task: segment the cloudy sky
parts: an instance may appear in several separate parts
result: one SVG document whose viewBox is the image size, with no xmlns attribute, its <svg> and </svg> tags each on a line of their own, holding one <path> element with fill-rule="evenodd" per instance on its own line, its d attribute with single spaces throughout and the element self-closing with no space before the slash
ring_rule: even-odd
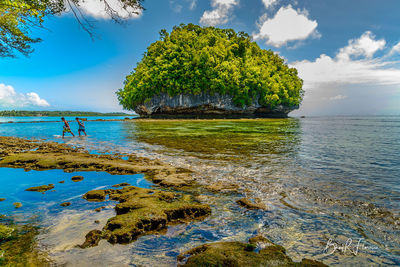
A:
<svg viewBox="0 0 400 267">
<path fill-rule="evenodd" d="M 33 34 L 44 41 L 34 46 L 35 51 L 28 59 L 21 55 L 16 59 L 0 58 L 0 109 L 28 109 L 114 111 L 121 111 L 114 92 L 123 86 L 123 81 L 140 59 L 149 44 L 159 39 L 159 31 L 164 28 L 171 32 L 172 27 L 181 23 L 192 23 L 227 28 L 248 32 L 262 48 L 275 50 L 288 64 L 297 68 L 304 83 L 305 97 L 301 108 L 291 115 L 400 115 L 400 29 L 399 24 L 400 0 L 346 0 L 327 1 L 305 0 L 301 1 L 273 0 L 147 0 L 143 3 L 146 9 L 122 26 L 111 22 L 99 0 L 86 0 L 82 7 L 88 19 L 96 22 L 96 36 L 94 42 L 79 26 L 70 14 L 52 18 L 46 22 L 46 30 L 34 30 Z"/>
</svg>

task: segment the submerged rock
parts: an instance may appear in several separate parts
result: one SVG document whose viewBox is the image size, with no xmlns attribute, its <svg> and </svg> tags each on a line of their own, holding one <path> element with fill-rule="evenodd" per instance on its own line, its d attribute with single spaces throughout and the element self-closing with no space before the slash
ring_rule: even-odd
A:
<svg viewBox="0 0 400 267">
<path fill-rule="evenodd" d="M 236 266 L 240 267 L 255 266 L 298 266 L 321 267 L 328 266 L 320 262 L 308 259 L 304 259 L 300 262 L 295 262 L 287 255 L 285 250 L 282 246 L 276 245 L 264 237 L 262 242 L 269 243 L 267 247 L 263 248 L 258 252 L 253 251 L 256 247 L 253 243 L 231 242 L 218 242 L 209 244 L 205 244 L 182 253 L 178 257 L 179 266 L 216 266 L 227 267 Z"/>
<path fill-rule="evenodd" d="M 17 209 L 22 207 L 22 203 L 18 202 L 14 202 L 16 203 L 13 203 L 14 207 Z"/>
<path fill-rule="evenodd" d="M 266 210 L 267 208 L 265 204 L 261 202 L 261 200 L 257 198 L 256 198 L 254 202 L 252 201 L 248 198 L 242 198 L 236 201 L 239 205 L 248 209 L 261 209 Z"/>
<path fill-rule="evenodd" d="M 83 180 L 85 178 L 82 176 L 74 176 L 70 179 L 75 182 L 79 182 Z"/>
<path fill-rule="evenodd" d="M 63 180 L 58 182 L 61 184 L 65 183 L 65 181 Z"/>
<path fill-rule="evenodd" d="M 130 184 L 125 182 L 123 183 L 118 184 L 111 186 L 114 187 L 119 187 L 130 186 Z"/>
<path fill-rule="evenodd" d="M 179 193 L 167 192 L 156 190 L 139 188 L 133 186 L 129 186 L 122 189 L 114 189 L 102 190 L 109 195 L 110 199 L 120 202 L 115 208 L 117 215 L 109 219 L 101 234 L 101 238 L 107 239 L 111 243 L 129 243 L 135 240 L 142 235 L 163 231 L 170 224 L 181 223 L 201 219 L 211 214 L 211 209 L 209 205 L 199 203 L 194 200 L 193 196 Z M 84 243 L 82 246 L 88 243 L 92 244 L 93 235 L 89 235 L 90 240 Z"/>
<path fill-rule="evenodd" d="M 31 187 L 25 190 L 26 191 L 43 192 L 50 190 L 54 188 L 54 184 L 48 184 L 50 185 L 45 185 L 33 187 Z"/>
<path fill-rule="evenodd" d="M 0 202 L 5 201 L 7 199 L 5 198 L 0 198 Z"/>
<path fill-rule="evenodd" d="M 288 113 L 298 108 L 298 106 L 287 106 L 279 105 L 271 109 L 263 106 L 259 104 L 258 98 L 255 98 L 250 105 L 241 107 L 234 104 L 231 96 L 229 95 L 211 94 L 207 92 L 203 92 L 197 95 L 189 94 L 181 94 L 172 97 L 165 93 L 154 96 L 146 102 L 135 107 L 135 112 L 141 115 L 141 117 L 166 118 L 191 118 L 195 117 L 208 118 L 242 118 L 265 117 L 287 117 Z"/>
<path fill-rule="evenodd" d="M 60 206 L 65 207 L 69 206 L 72 204 L 69 202 L 63 202 L 65 203 L 61 203 Z"/>
<path fill-rule="evenodd" d="M 207 189 L 213 192 L 238 192 L 239 186 L 236 184 L 232 184 L 221 182 L 216 182 L 218 183 L 213 183 L 207 186 Z"/>
</svg>

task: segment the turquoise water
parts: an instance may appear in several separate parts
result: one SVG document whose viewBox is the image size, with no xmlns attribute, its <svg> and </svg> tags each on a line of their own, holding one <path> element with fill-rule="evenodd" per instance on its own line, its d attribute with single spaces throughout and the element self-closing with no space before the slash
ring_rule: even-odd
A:
<svg viewBox="0 0 400 267">
<path fill-rule="evenodd" d="M 50 121 L 54 122 L 56 121 L 60 121 L 60 117 L 42 117 L 38 116 L 30 117 L 8 117 L 0 116 L 0 123 L 9 122 L 39 122 Z M 105 120 L 115 120 L 127 118 L 132 118 L 137 117 L 132 115 L 128 115 L 126 116 L 96 116 L 82 117 L 91 120 L 101 119 Z M 65 119 L 69 121 L 75 121 L 76 116 L 66 116 Z"/>
<path fill-rule="evenodd" d="M 326 117 L 250 120 L 166 121 L 134 121 L 86 122 L 88 137 L 60 139 L 56 137 L 62 129 L 62 123 L 0 124 L 0 135 L 6 135 L 53 140 L 84 147 L 95 153 L 107 153 L 136 154 L 163 160 L 177 166 L 193 169 L 199 182 L 205 184 L 217 181 L 236 182 L 247 196 L 261 198 L 269 208 L 266 212 L 244 211 L 231 201 L 240 196 L 211 195 L 213 215 L 204 222 L 171 228 L 169 235 L 160 237 L 147 236 L 130 245 L 114 247 L 103 244 L 101 250 L 80 252 L 73 250 L 61 250 L 53 255 L 62 262 L 71 254 L 78 260 L 80 255 L 92 260 L 106 252 L 121 260 L 121 266 L 137 263 L 148 266 L 162 262 L 169 266 L 174 265 L 176 256 L 182 249 L 203 243 L 221 240 L 245 240 L 255 233 L 263 233 L 273 241 L 286 247 L 290 256 L 298 260 L 304 257 L 311 257 L 331 265 L 346 266 L 363 266 L 400 265 L 400 117 Z M 340 245 L 352 239 L 351 248 L 354 252 L 356 242 L 361 242 L 357 253 L 333 251 L 333 246 L 326 246 L 331 241 Z M 88 187 L 101 186 L 105 184 L 95 182 Z M 50 237 L 46 236 L 47 240 L 59 240 Z M 118 262 L 108 262 L 111 267 Z M 73 131 L 78 125 L 71 124 Z"/>
</svg>

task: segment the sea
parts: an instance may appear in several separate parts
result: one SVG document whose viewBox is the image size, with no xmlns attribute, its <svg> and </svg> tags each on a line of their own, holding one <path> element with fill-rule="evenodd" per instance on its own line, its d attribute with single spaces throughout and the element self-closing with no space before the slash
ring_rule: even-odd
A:
<svg viewBox="0 0 400 267">
<path fill-rule="evenodd" d="M 92 189 L 107 188 L 122 181 L 144 188 L 155 187 L 141 175 L 112 175 L 102 172 L 65 173 L 61 170 L 39 171 L 25 171 L 21 169 L 0 168 L 0 196 L 7 199 L 0 203 L 0 214 L 11 216 L 19 223 L 34 223 L 41 227 L 37 245 L 59 266 L 70 266 L 177 266 L 176 258 L 181 252 L 202 244 L 220 241 L 245 241 L 257 234 L 262 234 L 275 243 L 285 247 L 288 255 L 298 262 L 303 258 L 311 258 L 332 266 L 400 266 L 400 116 L 338 116 L 274 119 L 202 120 L 137 120 L 85 121 L 87 136 L 61 139 L 62 123 L 55 117 L 0 117 L 0 136 L 13 136 L 59 142 L 87 149 L 90 153 L 127 155 L 133 154 L 163 161 L 178 167 L 192 169 L 199 184 L 206 185 L 218 182 L 238 184 L 240 193 L 206 193 L 206 198 L 212 209 L 212 215 L 203 221 L 170 226 L 165 234 L 141 236 L 136 242 L 125 245 L 112 245 L 103 240 L 98 247 L 87 249 L 76 248 L 88 231 L 102 228 L 108 219 L 114 215 L 115 202 L 95 203 L 85 201 L 81 195 Z M 253 199 L 259 199 L 267 206 L 267 210 L 248 210 L 236 205 L 235 200 L 244 196 Z M 55 192 L 40 193 L 24 191 L 27 187 L 55 183 Z M 77 184 L 71 181 L 71 175 L 82 175 L 86 178 Z M 63 209 L 59 204 L 67 200 L 73 204 Z M 23 208 L 14 209 L 12 202 L 22 202 Z M 77 132 L 78 126 L 70 117 L 73 131 Z M 101 213 L 93 211 L 98 206 L 106 206 Z"/>
</svg>

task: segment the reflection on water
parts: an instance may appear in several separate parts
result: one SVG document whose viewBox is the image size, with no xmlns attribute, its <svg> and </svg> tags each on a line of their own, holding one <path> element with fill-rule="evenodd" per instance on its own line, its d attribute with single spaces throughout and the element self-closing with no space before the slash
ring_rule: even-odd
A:
<svg viewBox="0 0 400 267">
<path fill-rule="evenodd" d="M 311 257 L 331 265 L 355 265 L 359 266 L 384 265 L 400 265 L 400 182 L 400 117 L 334 117 L 330 118 L 239 120 L 169 121 L 87 122 L 89 137 L 64 140 L 54 139 L 53 135 L 60 127 L 53 124 L 38 124 L 27 127 L 12 125 L 0 125 L 0 134 L 50 139 L 85 147 L 91 151 L 101 153 L 137 154 L 166 161 L 176 166 L 194 169 L 200 183 L 207 184 L 217 181 L 236 182 L 244 195 L 260 197 L 268 207 L 268 211 L 246 211 L 235 204 L 236 195 L 208 195 L 214 212 L 211 217 L 202 222 L 170 228 L 166 236 L 146 236 L 127 246 L 111 246 L 105 242 L 100 244 L 99 249 L 80 250 L 70 247 L 62 252 L 54 252 L 61 262 L 66 262 L 67 255 L 72 255 L 68 261 L 72 267 L 81 258 L 94 259 L 99 256 L 99 265 L 104 262 L 111 266 L 135 264 L 149 266 L 162 262 L 169 266 L 174 265 L 177 253 L 199 244 L 221 240 L 235 240 L 244 241 L 256 232 L 263 233 L 273 241 L 286 247 L 289 255 L 298 260 L 304 257 Z M 329 239 L 341 245 L 350 239 L 355 244 L 362 238 L 358 254 L 332 252 L 332 246 L 324 251 Z M 55 221 L 63 222 L 75 214 L 60 214 Z M 54 232 L 52 244 L 59 242 L 58 232 Z"/>
</svg>

